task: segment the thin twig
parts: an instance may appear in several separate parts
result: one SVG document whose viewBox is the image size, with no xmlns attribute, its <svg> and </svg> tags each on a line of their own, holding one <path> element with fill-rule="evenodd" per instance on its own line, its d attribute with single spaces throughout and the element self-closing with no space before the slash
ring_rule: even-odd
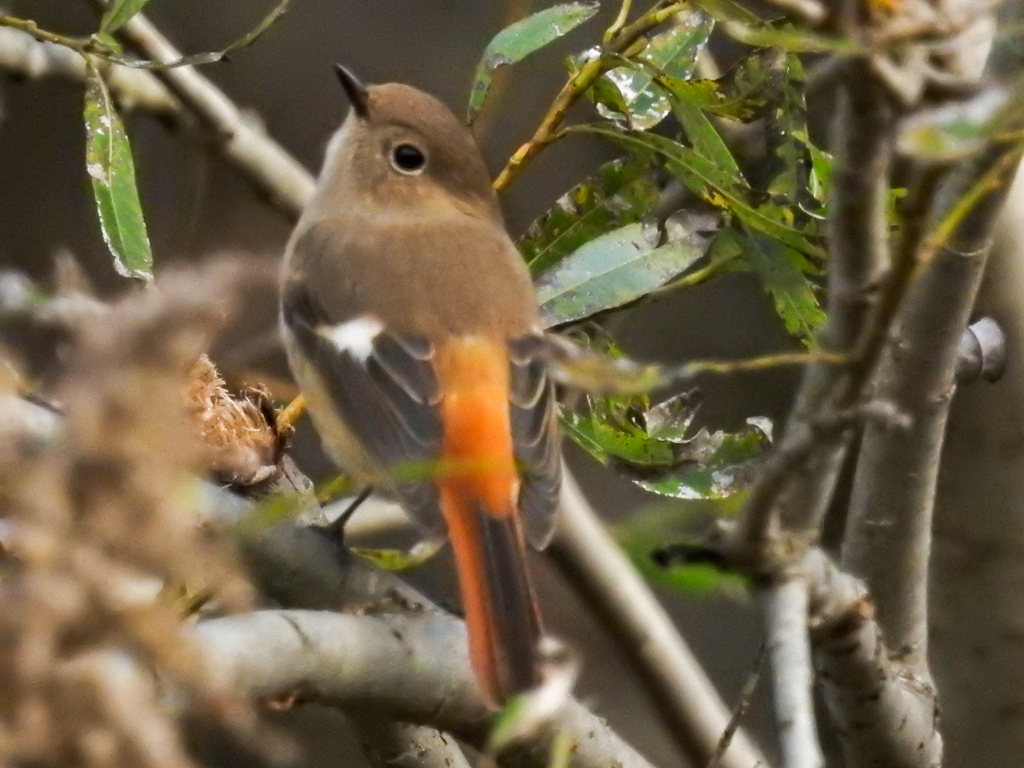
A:
<svg viewBox="0 0 1024 768">
<path fill-rule="evenodd" d="M 632 0 L 622 0 L 618 13 L 615 19 L 607 29 L 603 38 L 605 44 L 610 43 L 614 38 L 624 27 L 628 17 L 632 4 Z"/>
<path fill-rule="evenodd" d="M 708 763 L 706 768 L 718 768 L 722 757 L 729 747 L 742 719 L 745 715 L 760 679 L 761 671 L 766 650 L 766 645 L 763 641 L 759 646 L 751 666 L 751 670 L 741 690 L 727 726 L 720 739 L 712 758 Z"/>
<path fill-rule="evenodd" d="M 627 55 L 644 34 L 688 7 L 683 1 L 668 4 L 660 3 L 631 24 L 608 36 L 599 54 L 585 62 L 582 66 L 566 83 L 556 96 L 533 136 L 514 153 L 493 183 L 494 188 L 499 191 L 505 189 L 532 158 L 542 149 L 553 142 L 560 136 L 559 129 L 568 111 L 605 71 L 618 65 L 620 56 Z"/>
<path fill-rule="evenodd" d="M 82 83 L 86 76 L 86 60 L 80 53 L 63 45 L 40 41 L 26 32 L 11 28 L 0 28 L 0 69 L 30 78 L 59 77 Z M 127 110 L 138 109 L 178 123 L 183 121 L 185 114 L 182 104 L 149 72 L 112 65 L 104 72 L 106 84 L 119 107 Z"/>
<path fill-rule="evenodd" d="M 8 15 L 0 15 L 0 27 L 8 27 L 22 31 L 40 42 L 44 42 L 62 46 L 75 51 L 84 56 L 90 52 L 90 39 L 66 36 L 40 28 L 34 20 L 21 18 Z"/>
</svg>

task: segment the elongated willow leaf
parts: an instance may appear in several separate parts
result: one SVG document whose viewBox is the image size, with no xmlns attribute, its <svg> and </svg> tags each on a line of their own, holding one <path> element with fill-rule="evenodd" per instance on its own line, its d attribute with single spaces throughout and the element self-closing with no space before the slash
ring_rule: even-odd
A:
<svg viewBox="0 0 1024 768">
<path fill-rule="evenodd" d="M 661 193 L 653 179 L 654 171 L 652 164 L 640 158 L 633 157 L 604 164 L 590 177 L 564 194 L 547 212 L 533 222 L 519 242 L 519 246 L 527 263 L 534 274 L 545 271 L 588 242 L 614 229 L 642 220 Z"/>
<path fill-rule="evenodd" d="M 641 222 L 625 226 L 590 241 L 540 277 L 537 283 L 537 296 L 541 306 L 542 321 L 548 326 L 579 320 L 600 312 L 627 304 L 644 296 L 683 272 L 705 254 L 719 223 L 713 216 L 695 214 L 677 223 L 685 234 L 659 246 L 659 231 L 653 223 Z"/>
<path fill-rule="evenodd" d="M 468 121 L 472 121 L 483 106 L 490 87 L 494 70 L 501 66 L 513 64 L 569 32 L 593 16 L 599 9 L 599 2 L 574 2 L 554 6 L 522 19 L 499 32 L 488 45 L 476 70 L 468 108 Z"/>
<path fill-rule="evenodd" d="M 152 280 L 152 255 L 135 179 L 135 173 L 130 144 L 121 119 L 114 106 L 109 93 L 99 73 L 91 66 L 88 71 L 85 96 L 84 120 L 86 133 L 86 168 L 91 180 L 103 236 L 114 258 L 114 266 L 120 274 L 145 280 Z"/>
</svg>

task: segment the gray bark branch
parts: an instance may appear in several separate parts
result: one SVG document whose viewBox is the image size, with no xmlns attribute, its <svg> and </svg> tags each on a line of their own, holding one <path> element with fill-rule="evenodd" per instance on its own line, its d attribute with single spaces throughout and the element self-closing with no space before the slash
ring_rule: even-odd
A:
<svg viewBox="0 0 1024 768">
<path fill-rule="evenodd" d="M 766 620 L 767 646 L 772 668 L 774 709 L 783 768 L 824 768 L 824 759 L 818 739 L 813 697 L 813 669 L 808 631 L 808 586 L 802 578 L 790 578 L 777 585 L 767 586 L 762 597 Z"/>
<path fill-rule="evenodd" d="M 345 709 L 377 714 L 390 719 L 432 726 L 455 735 L 482 749 L 487 744 L 493 712 L 480 697 L 468 663 L 464 624 L 455 618 L 434 613 L 366 615 L 354 616 L 327 611 L 269 610 L 205 621 L 195 628 L 195 634 L 209 664 L 210 673 L 240 696 L 279 700 L 293 697 L 324 702 Z M 527 743 L 514 745 L 500 756 L 500 763 L 511 768 L 548 768 L 551 745 L 560 732 L 573 741 L 570 764 L 579 768 L 595 768 L 616 764 L 626 768 L 651 768 L 650 764 L 579 703 L 570 700 L 557 718 L 539 729 Z"/>
<path fill-rule="evenodd" d="M 291 220 L 296 219 L 312 195 L 315 184 L 313 176 L 291 155 L 267 134 L 256 120 L 247 118 L 234 102 L 192 65 L 153 70 L 154 75 L 206 126 L 212 130 L 226 159 L 237 168 L 280 210 Z M 182 54 L 141 14 L 137 14 L 117 33 L 130 48 L 152 61 L 167 63 L 180 59 Z"/>
</svg>

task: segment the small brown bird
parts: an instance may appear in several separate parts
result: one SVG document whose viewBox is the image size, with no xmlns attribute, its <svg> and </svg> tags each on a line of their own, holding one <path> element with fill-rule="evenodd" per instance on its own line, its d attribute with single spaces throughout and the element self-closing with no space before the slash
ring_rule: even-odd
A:
<svg viewBox="0 0 1024 768">
<path fill-rule="evenodd" d="M 281 320 L 290 363 L 328 453 L 359 482 L 388 490 L 431 533 L 446 528 L 453 547 L 468 630 L 471 663 L 484 694 L 496 704 L 539 683 L 538 651 L 541 623 L 525 561 L 525 539 L 541 548 L 551 536 L 560 484 L 560 456 L 554 390 L 538 352 L 542 332 L 529 273 L 507 232 L 484 162 L 469 131 L 439 100 L 411 87 L 395 83 L 366 88 L 340 65 L 337 71 L 353 108 L 329 145 L 316 193 L 301 217 L 287 249 L 281 299 Z"/>
</svg>

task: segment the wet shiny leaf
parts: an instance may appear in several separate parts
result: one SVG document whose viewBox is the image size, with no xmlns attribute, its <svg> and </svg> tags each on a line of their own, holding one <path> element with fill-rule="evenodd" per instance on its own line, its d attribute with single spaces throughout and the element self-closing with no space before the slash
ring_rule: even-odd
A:
<svg viewBox="0 0 1024 768">
<path fill-rule="evenodd" d="M 681 470 L 662 477 L 652 479 L 634 478 L 634 482 L 653 493 L 680 499 L 720 499 L 746 492 L 755 481 L 761 458 L 770 445 L 770 436 L 765 433 L 762 426 L 750 424 L 745 428 L 733 433 L 701 429 L 692 437 L 680 445 L 687 450 L 678 454 Z"/>
<path fill-rule="evenodd" d="M 599 88 L 592 93 L 600 114 L 609 119 L 625 118 L 632 129 L 645 130 L 652 128 L 659 123 L 670 113 L 671 105 L 665 92 L 655 81 L 656 74 L 682 81 L 688 80 L 694 71 L 698 55 L 706 44 L 714 25 L 713 19 L 698 8 L 676 16 L 676 21 L 670 29 L 651 38 L 649 45 L 639 56 L 641 63 L 634 66 L 618 67 L 605 73 L 598 82 L 605 88 Z M 608 85 L 614 90 L 615 96 L 609 96 Z"/>
<path fill-rule="evenodd" d="M 103 237 L 114 257 L 114 266 L 120 274 L 145 280 L 152 280 L 152 255 L 135 180 L 135 173 L 130 144 L 121 119 L 98 72 L 90 66 L 87 76 L 84 113 L 86 136 L 86 168 L 91 180 Z"/>
<path fill-rule="evenodd" d="M 484 103 L 491 83 L 493 71 L 501 66 L 516 63 L 535 51 L 564 35 L 593 16 L 599 9 L 599 2 L 574 2 L 551 7 L 520 20 L 501 31 L 489 43 L 477 68 L 469 101 L 468 118 L 470 122 L 478 114 Z"/>
<path fill-rule="evenodd" d="M 691 392 L 667 406 L 670 414 L 673 409 L 679 411 L 674 418 L 665 419 L 665 403 L 651 407 L 647 396 L 597 398 L 588 396 L 581 409 L 563 414 L 563 424 L 567 435 L 600 462 L 617 469 L 639 486 L 659 495 L 680 499 L 719 499 L 746 492 L 755 479 L 761 457 L 771 444 L 771 422 L 766 419 L 751 419 L 745 428 L 734 433 L 701 429 L 691 436 L 685 435 L 692 421 L 696 395 Z"/>
<path fill-rule="evenodd" d="M 605 310 L 624 305 L 645 295 L 681 273 L 705 254 L 719 223 L 714 216 L 696 214 L 688 218 L 685 235 L 659 246 L 660 233 L 653 223 L 634 223 L 595 238 L 540 276 L 536 283 L 537 297 L 541 310 L 542 321 L 547 327 L 581 319 Z"/>
</svg>

